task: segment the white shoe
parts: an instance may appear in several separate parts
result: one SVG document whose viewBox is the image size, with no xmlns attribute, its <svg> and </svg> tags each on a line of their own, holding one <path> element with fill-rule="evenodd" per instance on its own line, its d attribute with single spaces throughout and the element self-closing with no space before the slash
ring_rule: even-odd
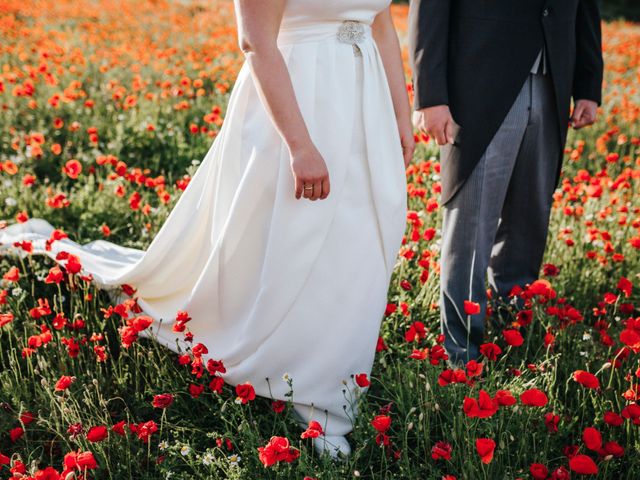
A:
<svg viewBox="0 0 640 480">
<path fill-rule="evenodd" d="M 341 457 L 345 458 L 349 456 L 351 452 L 351 448 L 349 443 L 345 436 L 319 436 L 313 440 L 317 452 L 322 455 L 326 452 L 334 459 L 340 459 Z"/>
</svg>

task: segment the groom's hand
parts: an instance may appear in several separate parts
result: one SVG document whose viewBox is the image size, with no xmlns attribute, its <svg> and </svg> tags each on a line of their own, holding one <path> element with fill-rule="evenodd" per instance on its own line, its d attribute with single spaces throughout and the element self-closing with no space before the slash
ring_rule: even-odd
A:
<svg viewBox="0 0 640 480">
<path fill-rule="evenodd" d="M 597 117 L 597 103 L 591 100 L 581 99 L 576 102 L 571 119 L 571 124 L 574 129 L 579 129 L 586 126 L 591 125 L 594 123 Z"/>
<path fill-rule="evenodd" d="M 415 111 L 413 115 L 413 123 L 416 128 L 434 138 L 439 146 L 454 142 L 453 133 L 453 119 L 448 105 L 439 105 Z"/>
</svg>

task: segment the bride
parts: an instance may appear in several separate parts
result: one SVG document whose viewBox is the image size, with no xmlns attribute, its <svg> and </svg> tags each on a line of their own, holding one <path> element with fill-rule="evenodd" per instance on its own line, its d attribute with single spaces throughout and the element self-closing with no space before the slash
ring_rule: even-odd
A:
<svg viewBox="0 0 640 480">
<path fill-rule="evenodd" d="M 294 408 L 301 422 L 319 421 L 325 433 L 314 441 L 319 452 L 349 454 L 350 446 L 344 436 L 351 431 L 359 389 L 353 376 L 370 373 L 391 274 L 403 236 L 406 213 L 406 167 L 413 154 L 414 144 L 400 51 L 387 0 L 236 0 L 239 41 L 246 60 L 235 82 L 222 128 L 184 192 L 145 252 L 99 239 L 82 245 L 65 238 L 52 241 L 53 226 L 38 217 L 0 230 L 0 246 L 5 253 L 26 254 L 15 242 L 30 241 L 34 252 L 54 258 L 62 251 L 75 255 L 98 287 L 107 289 L 113 298 L 124 299 L 120 285 L 135 287 L 134 297 L 144 313 L 155 319 L 145 334 L 178 352 L 190 347 L 173 328 L 178 312 L 187 312 L 193 340 L 207 346 L 208 358 L 221 359 L 226 367 L 225 381 L 232 385 L 250 382 L 258 395 L 285 400 L 292 387 Z"/>
</svg>

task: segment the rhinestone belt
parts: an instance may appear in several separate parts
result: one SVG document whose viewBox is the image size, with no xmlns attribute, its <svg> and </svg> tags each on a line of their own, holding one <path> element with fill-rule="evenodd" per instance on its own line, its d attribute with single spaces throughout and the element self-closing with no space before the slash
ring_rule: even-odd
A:
<svg viewBox="0 0 640 480">
<path fill-rule="evenodd" d="M 357 44 L 365 40 L 365 28 L 363 24 L 354 20 L 345 20 L 339 27 L 337 35 L 338 41 L 342 43 L 351 44 L 353 48 L 354 55 L 359 56 L 363 56 L 360 48 Z"/>
</svg>

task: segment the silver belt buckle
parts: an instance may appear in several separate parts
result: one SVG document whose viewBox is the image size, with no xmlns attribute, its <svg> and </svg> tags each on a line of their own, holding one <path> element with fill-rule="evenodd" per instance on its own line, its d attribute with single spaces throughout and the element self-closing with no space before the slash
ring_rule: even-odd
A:
<svg viewBox="0 0 640 480">
<path fill-rule="evenodd" d="M 353 46 L 354 55 L 359 56 L 363 56 L 360 48 L 357 44 L 361 42 L 365 39 L 365 30 L 364 26 L 361 22 L 353 20 L 346 20 L 339 26 L 337 37 L 339 42 L 349 44 Z"/>
</svg>

